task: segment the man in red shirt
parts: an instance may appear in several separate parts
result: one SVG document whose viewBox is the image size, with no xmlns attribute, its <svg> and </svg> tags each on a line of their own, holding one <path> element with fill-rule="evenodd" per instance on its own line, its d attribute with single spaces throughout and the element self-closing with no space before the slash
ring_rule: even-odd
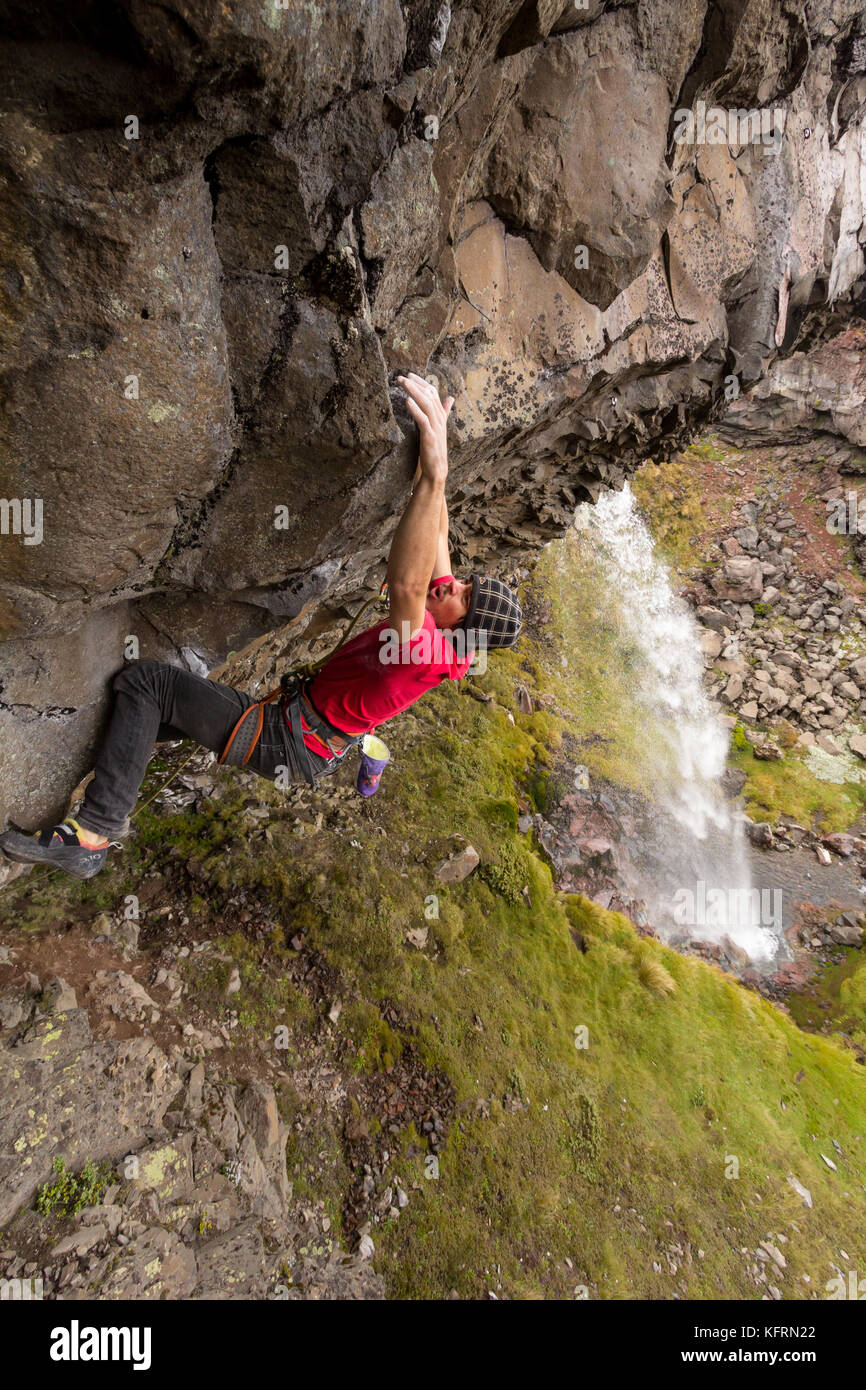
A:
<svg viewBox="0 0 866 1390">
<path fill-rule="evenodd" d="M 523 623 L 518 597 L 499 580 L 474 574 L 465 582 L 451 575 L 445 485 L 447 477 L 447 421 L 454 399 L 441 400 L 437 390 L 419 375 L 398 378 L 419 433 L 419 459 L 412 495 L 392 541 L 387 570 L 389 618 L 346 642 L 308 683 L 295 685 L 279 702 L 261 706 L 261 731 L 251 750 L 240 731 L 256 719 L 239 720 L 257 702 L 249 695 L 165 662 L 132 662 L 113 681 L 115 698 L 110 725 L 78 815 L 32 836 L 12 829 L 0 835 L 0 848 L 15 862 L 46 863 L 82 878 L 90 878 L 103 867 L 109 842 L 127 833 L 131 813 L 156 740 L 190 736 L 232 765 L 240 763 L 283 786 L 298 781 L 314 782 L 337 767 L 347 752 L 375 727 L 405 709 L 442 680 L 462 678 L 478 650 L 514 645 Z"/>
</svg>

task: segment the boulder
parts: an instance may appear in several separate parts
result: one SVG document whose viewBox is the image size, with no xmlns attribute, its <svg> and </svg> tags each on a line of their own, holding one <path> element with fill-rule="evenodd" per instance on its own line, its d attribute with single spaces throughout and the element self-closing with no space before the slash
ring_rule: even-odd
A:
<svg viewBox="0 0 866 1390">
<path fill-rule="evenodd" d="M 452 883 L 461 882 L 471 874 L 480 862 L 480 856 L 473 846 L 467 845 L 464 849 L 442 862 L 435 870 L 435 876 L 441 883 Z"/>
<path fill-rule="evenodd" d="M 738 602 L 759 600 L 764 588 L 763 575 L 759 561 L 755 557 L 745 556 L 734 556 L 724 558 L 720 573 L 711 576 L 710 582 L 718 597 Z"/>
<path fill-rule="evenodd" d="M 767 823 L 757 823 L 745 818 L 745 825 L 747 836 L 752 843 L 761 848 L 767 849 L 772 848 L 775 843 L 775 839 L 771 825 Z"/>
<path fill-rule="evenodd" d="M 106 1272 L 97 1285 L 100 1298 L 111 1301 L 156 1300 L 182 1300 L 189 1297 L 195 1288 L 197 1279 L 196 1253 L 175 1233 L 154 1225 L 136 1236 L 107 1262 Z"/>
<path fill-rule="evenodd" d="M 707 605 L 702 605 L 697 608 L 697 617 L 702 624 L 718 633 L 722 633 L 726 629 L 731 630 L 733 626 L 733 620 L 730 615 L 717 608 Z"/>
<path fill-rule="evenodd" d="M 837 944 L 848 947 L 860 947 L 863 943 L 863 931 L 861 927 L 853 926 L 842 923 L 836 923 L 828 927 L 827 932 L 832 941 Z"/>
<path fill-rule="evenodd" d="M 702 653 L 711 660 L 720 655 L 723 645 L 723 637 L 717 632 L 709 630 L 702 633 L 700 639 L 700 645 Z"/>
<path fill-rule="evenodd" d="M 866 847 L 863 840 L 850 834 L 839 832 L 825 835 L 822 842 L 829 848 L 841 856 L 847 858 Z"/>
</svg>

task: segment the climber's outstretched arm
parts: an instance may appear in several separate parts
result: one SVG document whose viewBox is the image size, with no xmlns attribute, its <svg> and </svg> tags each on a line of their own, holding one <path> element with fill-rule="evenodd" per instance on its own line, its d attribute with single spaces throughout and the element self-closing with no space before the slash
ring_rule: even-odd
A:
<svg viewBox="0 0 866 1390">
<path fill-rule="evenodd" d="M 438 546 L 431 579 L 451 574 L 451 563 L 449 545 L 449 518 L 446 498 L 443 494 L 443 499 L 440 517 Z M 422 475 L 419 461 L 413 481 L 413 490 Z"/>
<path fill-rule="evenodd" d="M 400 385 L 407 393 L 407 407 L 419 428 L 419 458 L 420 476 L 393 539 L 387 569 L 391 624 L 400 635 L 413 635 L 423 627 L 427 595 L 440 540 L 445 481 L 447 477 L 447 419 L 454 400 L 449 397 L 443 403 L 434 387 L 415 374 L 399 378 Z"/>
</svg>

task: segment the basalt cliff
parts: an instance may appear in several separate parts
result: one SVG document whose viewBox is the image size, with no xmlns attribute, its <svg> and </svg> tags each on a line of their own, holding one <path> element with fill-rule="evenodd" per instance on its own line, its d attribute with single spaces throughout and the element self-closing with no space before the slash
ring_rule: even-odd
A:
<svg viewBox="0 0 866 1390">
<path fill-rule="evenodd" d="M 0 814 L 27 825 L 58 809 L 86 769 L 105 713 L 109 678 L 130 654 L 180 660 L 203 673 L 275 628 L 289 641 L 310 640 L 380 582 L 389 536 L 407 495 L 414 444 L 393 378 L 412 367 L 455 395 L 450 490 L 456 564 L 511 564 L 568 525 L 575 503 L 616 485 L 645 458 L 666 456 L 790 354 L 839 328 L 863 292 L 865 20 L 857 1 L 658 0 L 619 4 L 565 0 L 335 0 L 331 3 L 73 0 L 1 7 L 0 264 L 2 399 L 0 582 Z"/>
</svg>

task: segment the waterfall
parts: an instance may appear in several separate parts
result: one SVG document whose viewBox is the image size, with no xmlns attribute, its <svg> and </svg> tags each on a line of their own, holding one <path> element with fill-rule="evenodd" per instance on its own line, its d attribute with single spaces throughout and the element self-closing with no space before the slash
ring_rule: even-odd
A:
<svg viewBox="0 0 866 1390">
<path fill-rule="evenodd" d="M 702 656 L 697 625 L 687 605 L 674 593 L 666 567 L 656 554 L 653 540 L 627 483 L 621 491 L 603 493 L 596 504 L 577 507 L 574 527 L 589 544 L 610 596 L 618 641 L 629 645 L 637 678 L 631 696 L 642 724 L 641 779 L 649 800 L 632 856 L 634 887 L 647 903 L 651 922 L 663 937 L 682 935 L 718 942 L 726 935 L 756 963 L 770 961 L 780 950 L 781 914 L 773 911 L 777 898 L 753 888 L 742 818 L 726 797 L 719 782 L 726 765 L 728 733 L 704 692 Z"/>
</svg>

